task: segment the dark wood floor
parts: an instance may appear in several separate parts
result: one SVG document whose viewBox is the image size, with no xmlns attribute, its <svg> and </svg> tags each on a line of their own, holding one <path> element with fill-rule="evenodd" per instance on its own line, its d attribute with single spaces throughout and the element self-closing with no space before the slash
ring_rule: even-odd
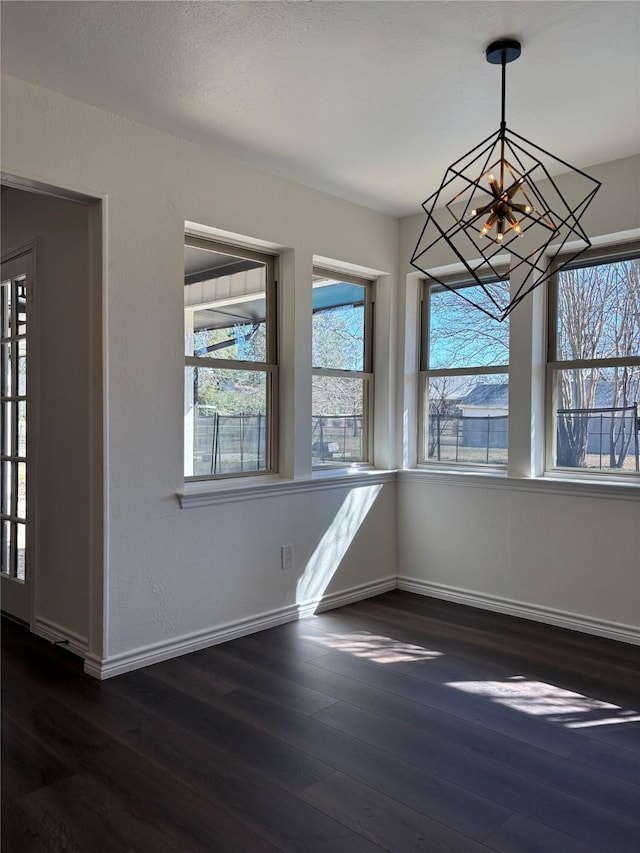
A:
<svg viewBox="0 0 640 853">
<path fill-rule="evenodd" d="M 352 853 L 431 851 L 435 853 L 640 851 L 640 673 L 639 648 L 396 591 L 373 599 L 140 670 L 100 684 L 82 673 L 80 661 L 10 623 L 3 624 L 3 851 L 79 851 L 83 853 L 188 851 Z"/>
</svg>

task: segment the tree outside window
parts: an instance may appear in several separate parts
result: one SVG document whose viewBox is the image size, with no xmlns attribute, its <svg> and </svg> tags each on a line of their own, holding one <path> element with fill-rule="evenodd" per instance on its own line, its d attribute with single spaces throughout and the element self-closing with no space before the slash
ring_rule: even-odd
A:
<svg viewBox="0 0 640 853">
<path fill-rule="evenodd" d="M 556 442 L 551 467 L 629 472 L 638 472 L 638 404 L 640 400 L 640 256 L 636 254 L 587 264 L 558 273 L 550 292 L 550 377 L 555 423 L 550 427 Z"/>
<path fill-rule="evenodd" d="M 263 473 L 274 469 L 275 415 L 273 403 L 277 378 L 275 331 L 274 259 L 268 256 L 188 237 L 185 247 L 184 303 L 185 307 L 185 477 L 216 477 Z"/>
<path fill-rule="evenodd" d="M 506 465 L 508 449 L 508 396 L 509 320 L 499 323 L 470 303 L 465 296 L 482 304 L 483 292 L 477 285 L 451 282 L 451 289 L 428 283 L 424 284 L 421 365 L 422 396 L 420 461 L 425 462 L 502 466 Z M 493 282 L 491 286 L 503 300 L 510 290 L 508 282 Z"/>
<path fill-rule="evenodd" d="M 314 466 L 361 464 L 369 461 L 370 415 L 373 385 L 371 346 L 372 283 L 355 277 L 344 277 L 315 268 L 314 273 L 312 299 L 312 458 Z"/>
</svg>

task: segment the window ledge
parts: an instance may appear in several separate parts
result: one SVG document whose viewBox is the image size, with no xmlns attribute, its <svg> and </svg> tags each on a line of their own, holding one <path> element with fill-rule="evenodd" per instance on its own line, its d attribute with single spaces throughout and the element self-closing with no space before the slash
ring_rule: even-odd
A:
<svg viewBox="0 0 640 853">
<path fill-rule="evenodd" d="M 352 472 L 341 469 L 337 470 L 317 472 L 310 478 L 296 480 L 277 477 L 247 478 L 242 481 L 201 481 L 185 484 L 184 488 L 176 494 L 182 508 L 188 508 L 288 495 L 327 489 L 380 484 L 395 481 L 396 470 L 358 469 Z"/>
<path fill-rule="evenodd" d="M 640 502 L 640 482 L 623 482 L 608 480 L 591 481 L 550 476 L 531 478 L 510 477 L 503 471 L 486 472 L 420 468 L 399 470 L 365 469 L 338 469 L 315 471 L 312 477 L 298 480 L 288 479 L 275 476 L 246 478 L 241 481 L 201 481 L 185 484 L 184 489 L 176 494 L 182 508 L 188 508 L 288 495 L 321 490 L 389 483 L 393 481 L 434 485 L 466 486 L 571 496 L 614 499 Z"/>
<path fill-rule="evenodd" d="M 605 498 L 640 502 L 640 481 L 625 482 L 599 479 L 595 480 L 560 478 L 556 475 L 530 478 L 509 477 L 506 472 L 453 471 L 449 469 L 426 470 L 421 468 L 398 471 L 398 482 L 418 482 L 424 484 L 450 485 L 500 489 L 582 497 Z"/>
</svg>

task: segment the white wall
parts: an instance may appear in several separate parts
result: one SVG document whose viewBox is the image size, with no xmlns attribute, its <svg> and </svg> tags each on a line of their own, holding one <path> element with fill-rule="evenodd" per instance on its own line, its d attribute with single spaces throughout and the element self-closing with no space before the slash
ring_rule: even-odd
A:
<svg viewBox="0 0 640 853">
<path fill-rule="evenodd" d="M 378 348 L 377 463 L 392 465 L 393 423 L 389 401 L 394 379 L 392 309 L 395 300 L 398 220 L 306 188 L 213 152 L 17 80 L 3 78 L 3 172 L 104 199 L 106 219 L 104 302 L 106 419 L 105 424 L 106 527 L 105 548 L 106 597 L 103 662 L 157 645 L 167 647 L 185 635 L 213 633 L 222 625 L 249 619 L 296 602 L 298 580 L 308 557 L 340 511 L 351 490 L 343 485 L 274 497 L 182 509 L 175 495 L 183 486 L 182 427 L 183 389 L 183 233 L 186 220 L 261 241 L 283 251 L 281 291 L 283 309 L 282 326 L 283 472 L 293 480 L 305 481 L 310 476 L 310 354 L 311 272 L 314 255 L 379 272 Z M 343 526 L 345 556 L 334 556 L 332 592 L 396 575 L 394 483 L 382 483 L 359 532 Z M 280 545 L 295 544 L 295 569 L 288 574 L 280 570 Z M 344 512 L 353 520 L 367 502 L 355 497 Z M 352 489 L 357 497 L 368 485 Z"/>
<path fill-rule="evenodd" d="M 640 495 L 637 491 L 581 487 L 546 481 L 425 473 L 418 471 L 398 476 L 398 559 L 400 583 L 407 588 L 529 616 L 640 642 Z M 587 172 L 602 181 L 602 188 L 583 219 L 585 229 L 594 242 L 610 244 L 640 228 L 640 156 L 588 168 Z M 413 305 L 418 287 L 408 263 L 424 218 L 417 215 L 401 221 L 401 256 L 404 262 L 400 312 L 406 316 L 408 325 L 403 373 L 398 383 L 399 403 L 405 413 L 404 451 L 409 467 L 415 467 L 415 447 L 412 443 L 416 407 L 415 362 L 417 317 Z M 523 438 L 518 447 L 510 446 L 510 473 L 518 477 L 536 475 L 536 461 L 528 458 L 531 424 L 541 423 L 534 390 L 519 388 L 522 398 L 515 407 L 512 388 L 510 417 Z M 535 358 L 542 348 L 536 345 L 532 305 L 543 307 L 543 287 L 527 298 L 514 313 L 512 324 L 512 369 L 526 377 L 528 364 Z"/>
<path fill-rule="evenodd" d="M 310 357 L 311 269 L 314 262 L 336 261 L 381 273 L 377 295 L 376 462 L 380 468 L 413 463 L 409 437 L 415 429 L 415 338 L 417 319 L 406 290 L 406 263 L 417 235 L 419 216 L 402 222 L 312 190 L 148 128 L 7 77 L 3 81 L 3 170 L 8 174 L 82 192 L 103 200 L 106 213 L 104 266 L 105 492 L 105 596 L 104 649 L 90 653 L 90 671 L 104 675 L 188 648 L 292 614 L 297 604 L 328 593 L 380 588 L 397 574 L 416 581 L 416 588 L 441 594 L 467 589 L 478 603 L 493 607 L 497 599 L 521 602 L 532 614 L 575 613 L 592 625 L 640 625 L 640 522 L 638 502 L 547 489 L 535 491 L 488 479 L 478 489 L 463 478 L 445 479 L 419 474 L 344 483 L 310 483 Z M 251 239 L 282 251 L 281 381 L 283 416 L 281 457 L 285 489 L 273 488 L 258 499 L 232 491 L 215 503 L 182 509 L 175 495 L 182 487 L 183 328 L 182 239 L 185 220 Z M 639 226 L 637 158 L 598 167 L 605 185 L 585 224 L 590 234 L 607 234 Z M 296 567 L 289 573 L 280 571 L 280 545 L 293 543 Z M 395 373 L 398 352 L 409 354 Z M 403 258 L 401 287 L 398 283 L 398 257 Z"/>
<path fill-rule="evenodd" d="M 33 561 L 38 580 L 32 617 L 35 628 L 55 631 L 60 626 L 81 645 L 88 643 L 89 621 L 89 567 L 91 560 L 91 516 L 92 497 L 90 393 L 91 342 L 89 276 L 89 213 L 86 205 L 9 188 L 1 195 L 3 252 L 36 237 L 36 284 L 28 331 L 28 353 L 38 361 L 30 366 L 38 373 L 39 399 L 36 409 L 28 414 L 35 441 L 35 479 L 36 499 L 32 533 Z"/>
<path fill-rule="evenodd" d="M 640 501 L 564 494 L 549 484 L 545 489 L 526 488 L 526 481 L 503 483 L 444 481 L 440 477 L 429 483 L 428 475 L 420 482 L 409 477 L 398 484 L 399 573 L 404 587 L 467 603 L 515 613 L 636 642 L 640 640 Z"/>
</svg>

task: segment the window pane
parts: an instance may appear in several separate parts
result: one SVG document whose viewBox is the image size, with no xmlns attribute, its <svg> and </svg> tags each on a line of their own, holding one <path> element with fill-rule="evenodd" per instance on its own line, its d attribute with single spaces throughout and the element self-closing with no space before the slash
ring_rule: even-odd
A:
<svg viewBox="0 0 640 853">
<path fill-rule="evenodd" d="M 27 366 L 27 360 L 26 339 L 22 338 L 17 342 L 18 358 L 17 364 L 18 374 L 18 383 L 17 392 L 19 396 L 26 396 Z"/>
<path fill-rule="evenodd" d="M 423 458 L 434 461 L 473 464 L 503 465 L 507 463 L 508 433 L 508 376 L 503 374 L 481 376 L 429 377 L 424 403 L 424 420 L 427 425 Z"/>
<path fill-rule="evenodd" d="M 16 463 L 9 461 L 0 461 L 1 479 L 0 504 L 0 514 L 5 515 L 14 515 L 14 509 L 12 500 L 13 494 L 13 467 Z"/>
<path fill-rule="evenodd" d="M 314 376 L 312 384 L 312 459 L 314 465 L 333 463 L 347 463 L 367 461 L 367 452 L 363 430 L 366 380 L 331 376 Z"/>
<path fill-rule="evenodd" d="M 245 259 L 186 245 L 185 250 L 185 280 L 184 293 L 185 315 L 185 355 L 258 362 L 267 362 L 266 265 L 258 261 Z"/>
<path fill-rule="evenodd" d="M 639 470 L 638 444 L 639 438 L 638 401 L 640 397 L 640 366 L 601 369 L 595 368 L 563 370 L 556 371 L 557 408 L 556 433 L 556 463 L 558 467 L 634 472 Z"/>
<path fill-rule="evenodd" d="M 365 315 L 366 287 L 361 285 L 314 276 L 312 299 L 313 312 L 312 331 L 312 362 L 314 367 L 319 368 L 359 371 L 364 371 Z"/>
<path fill-rule="evenodd" d="M 18 523 L 15 527 L 16 535 L 15 577 L 21 580 L 25 580 L 25 565 L 26 543 L 26 524 L 22 523 Z"/>
<path fill-rule="evenodd" d="M 15 455 L 15 449 L 13 445 L 14 407 L 16 406 L 11 402 L 2 403 L 1 444 L 1 453 L 6 456 L 11 456 Z"/>
<path fill-rule="evenodd" d="M 2 343 L 0 346 L 0 358 L 2 374 L 0 378 L 1 387 L 0 392 L 3 397 L 11 396 L 14 392 L 13 384 L 12 365 L 12 359 L 14 347 L 13 343 Z"/>
<path fill-rule="evenodd" d="M 0 283 L 0 337 L 5 338 L 10 337 L 12 333 L 11 328 L 11 280 L 9 279 Z"/>
<path fill-rule="evenodd" d="M 22 401 L 17 404 L 18 410 L 18 437 L 17 456 L 26 457 L 26 433 L 27 429 L 26 410 L 26 401 Z"/>
<path fill-rule="evenodd" d="M 558 274 L 557 360 L 570 360 L 640 356 L 640 257 L 565 271 Z"/>
<path fill-rule="evenodd" d="M 479 286 L 461 288 L 455 293 L 446 289 L 430 288 L 430 306 L 428 340 L 428 369 L 482 367 L 509 364 L 509 318 L 500 323 L 486 315 L 460 296 L 466 294 L 478 304 L 486 304 L 489 309 L 490 302 Z M 509 283 L 493 283 L 490 287 L 508 294 Z"/>
<path fill-rule="evenodd" d="M 268 465 L 268 398 L 270 385 L 267 373 L 260 371 L 245 371 L 208 368 L 187 368 L 187 394 L 191 388 L 186 414 L 187 424 L 193 443 L 192 469 L 185 472 L 187 476 L 196 476 L 265 471 Z"/>
<path fill-rule="evenodd" d="M 0 568 L 3 574 L 13 575 L 11 562 L 12 544 L 15 538 L 15 524 L 7 520 L 3 520 L 1 523 L 0 561 Z"/>
<path fill-rule="evenodd" d="M 17 465 L 18 486 L 17 501 L 17 516 L 21 519 L 26 519 L 26 506 L 27 492 L 26 469 L 26 463 L 20 461 Z"/>
</svg>

